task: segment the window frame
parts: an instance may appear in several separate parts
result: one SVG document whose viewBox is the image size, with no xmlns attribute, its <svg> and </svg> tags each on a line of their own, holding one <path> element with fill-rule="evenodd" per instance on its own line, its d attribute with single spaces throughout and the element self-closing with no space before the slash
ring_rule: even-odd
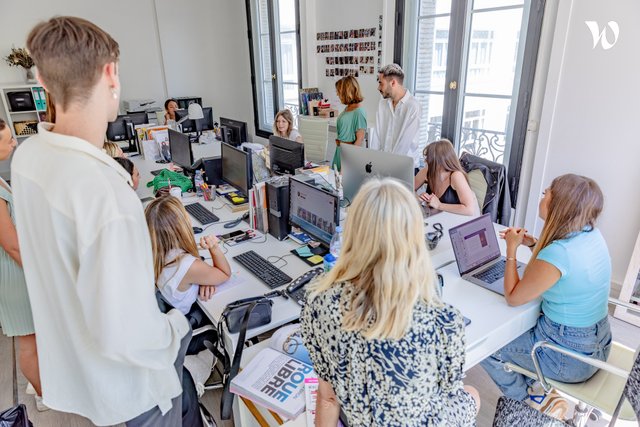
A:
<svg viewBox="0 0 640 427">
<path fill-rule="evenodd" d="M 273 134 L 272 129 L 266 129 L 266 123 L 262 123 L 260 110 L 264 101 L 262 73 L 262 65 L 259 51 L 256 56 L 255 46 L 260 46 L 260 32 L 258 27 L 254 25 L 254 20 L 259 20 L 259 11 L 253 9 L 260 0 L 245 0 L 249 48 L 253 105 L 255 135 L 264 138 L 268 138 Z M 276 11 L 279 11 L 279 0 L 266 0 L 268 11 L 269 39 L 270 64 L 272 76 L 272 93 L 273 117 L 284 103 L 284 95 L 282 74 L 281 53 L 276 37 L 280 36 L 279 16 L 276 16 Z M 298 83 L 299 88 L 302 87 L 302 68 L 300 22 L 300 0 L 293 0 L 295 7 L 295 36 L 297 53 Z M 286 34 L 292 31 L 285 31 Z"/>
</svg>

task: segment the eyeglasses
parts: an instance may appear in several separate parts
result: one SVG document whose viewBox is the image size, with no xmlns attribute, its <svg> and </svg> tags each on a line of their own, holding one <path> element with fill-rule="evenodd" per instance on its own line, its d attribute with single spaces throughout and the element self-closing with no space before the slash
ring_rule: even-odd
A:
<svg viewBox="0 0 640 427">
<path fill-rule="evenodd" d="M 440 241 L 443 236 L 443 226 L 439 223 L 433 223 L 433 227 L 435 231 L 433 232 L 427 232 L 425 235 L 429 250 L 434 250 L 437 246 L 438 242 Z"/>
</svg>

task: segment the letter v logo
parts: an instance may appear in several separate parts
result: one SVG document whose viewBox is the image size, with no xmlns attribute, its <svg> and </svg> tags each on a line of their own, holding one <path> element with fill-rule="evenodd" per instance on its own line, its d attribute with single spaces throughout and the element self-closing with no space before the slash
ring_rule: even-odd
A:
<svg viewBox="0 0 640 427">
<path fill-rule="evenodd" d="M 619 35 L 619 24 L 615 21 L 610 21 L 606 24 L 611 30 L 613 34 L 614 38 L 612 43 L 609 42 L 607 35 L 607 28 L 606 26 L 600 31 L 597 21 L 585 21 L 585 23 L 589 29 L 592 35 L 593 41 L 593 48 L 594 50 L 600 41 L 603 50 L 607 50 L 611 48 L 617 43 Z"/>
</svg>

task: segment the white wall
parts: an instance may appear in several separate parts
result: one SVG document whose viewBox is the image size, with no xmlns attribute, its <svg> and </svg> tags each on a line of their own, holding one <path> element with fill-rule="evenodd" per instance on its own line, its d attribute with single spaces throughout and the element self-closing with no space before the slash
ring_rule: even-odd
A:
<svg viewBox="0 0 640 427">
<path fill-rule="evenodd" d="M 7 13 L 0 14 L 0 55 L 5 56 L 12 46 L 23 47 L 28 33 L 36 23 L 56 15 L 68 15 L 79 16 L 95 23 L 111 34 L 120 44 L 120 75 L 123 99 L 151 98 L 163 103 L 167 96 L 202 96 L 204 105 L 212 105 L 216 120 L 220 115 L 248 122 L 248 139 L 254 135 L 254 127 L 245 6 L 241 0 L 187 0 L 179 2 L 172 0 L 111 0 L 107 3 L 82 0 L 35 0 L 31 1 L 12 1 Z M 0 67 L 0 85 L 23 82 L 22 69 L 11 68 L 1 62 Z"/>
<path fill-rule="evenodd" d="M 609 247 L 613 263 L 613 282 L 622 282 L 640 226 L 640 169 L 638 162 L 640 155 L 636 121 L 640 113 L 640 81 L 637 74 L 640 67 L 640 58 L 638 54 L 640 3 L 636 0 L 618 0 L 607 2 L 596 0 L 561 0 L 559 5 L 548 75 L 544 92 L 544 102 L 533 166 L 530 196 L 526 208 L 525 227 L 538 233 L 542 224 L 537 218 L 537 205 L 541 193 L 556 176 L 571 172 L 585 175 L 597 180 L 605 195 L 605 207 L 599 223 Z M 605 50 L 599 45 L 593 49 L 593 38 L 584 21 L 597 21 L 601 30 L 610 21 L 617 21 L 620 29 L 619 39 L 613 48 Z M 609 40 L 613 42 L 613 35 L 609 29 Z"/>
<path fill-rule="evenodd" d="M 393 56 L 393 44 L 394 22 L 393 15 L 395 2 L 390 0 L 345 1 L 340 0 L 303 0 L 305 15 L 301 14 L 301 31 L 305 36 L 301 47 L 303 62 L 303 86 L 308 87 L 318 87 L 331 102 L 341 110 L 344 106 L 340 104 L 335 91 L 335 83 L 341 77 L 325 77 L 326 66 L 325 57 L 331 54 L 316 54 L 316 33 L 321 32 L 376 27 L 377 30 L 379 16 L 383 14 L 383 46 L 382 65 L 392 62 Z M 366 111 L 369 127 L 374 123 L 378 103 L 381 98 L 377 88 L 377 63 L 375 63 L 376 74 L 361 74 L 358 78 L 364 97 L 363 106 Z M 373 55 L 377 58 L 377 51 L 373 51 Z M 376 43 L 378 39 L 378 33 L 376 29 Z"/>
</svg>

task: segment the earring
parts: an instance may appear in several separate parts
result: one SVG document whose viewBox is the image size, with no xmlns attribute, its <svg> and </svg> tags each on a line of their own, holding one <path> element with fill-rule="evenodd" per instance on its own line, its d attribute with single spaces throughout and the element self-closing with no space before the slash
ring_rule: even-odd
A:
<svg viewBox="0 0 640 427">
<path fill-rule="evenodd" d="M 111 93 L 114 100 L 117 99 L 118 99 L 118 93 L 115 87 L 111 87 Z"/>
</svg>

